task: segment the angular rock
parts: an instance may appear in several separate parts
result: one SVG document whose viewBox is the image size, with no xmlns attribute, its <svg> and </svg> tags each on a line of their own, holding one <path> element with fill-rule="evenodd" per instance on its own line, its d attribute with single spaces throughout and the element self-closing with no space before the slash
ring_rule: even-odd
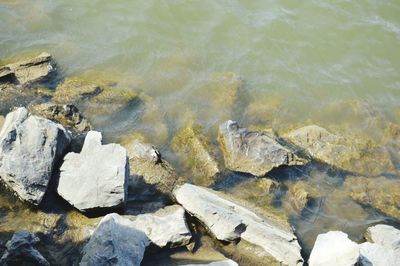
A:
<svg viewBox="0 0 400 266">
<path fill-rule="evenodd" d="M 211 233 L 219 240 L 227 241 L 231 242 L 240 238 L 250 243 L 263 249 L 264 253 L 273 258 L 277 261 L 289 265 L 296 265 L 301 264 L 303 260 L 300 254 L 300 247 L 295 236 L 290 230 L 274 222 L 260 217 L 251 211 L 233 202 L 222 197 L 222 195 L 214 191 L 204 188 L 188 184 L 177 187 L 174 191 L 174 195 L 178 203 L 182 205 L 188 212 L 202 222 Z"/>
<path fill-rule="evenodd" d="M 344 185 L 344 189 L 350 193 L 350 197 L 357 202 L 366 205 L 370 206 L 384 213 L 397 219 L 400 219 L 400 179 L 391 179 L 384 177 L 369 178 L 365 177 L 356 177 L 350 176 L 346 178 Z"/>
<path fill-rule="evenodd" d="M 22 230 L 14 234 L 10 241 L 6 242 L 6 251 L 0 259 L 0 265 L 19 265 L 24 266 L 33 265 L 46 266 L 50 266 L 49 262 L 43 257 L 41 253 L 34 248 L 34 244 L 35 245 L 41 241 L 37 236 L 26 231 Z"/>
<path fill-rule="evenodd" d="M 136 139 L 124 145 L 128 152 L 130 167 L 130 171 L 131 175 L 128 180 L 129 187 L 135 189 L 142 180 L 145 184 L 153 186 L 157 192 L 166 193 L 164 194 L 170 195 L 178 178 L 172 166 L 167 161 L 163 159 L 159 150 L 154 145 L 146 143 Z"/>
<path fill-rule="evenodd" d="M 400 253 L 393 250 L 388 249 L 381 245 L 367 242 L 359 245 L 360 249 L 360 254 L 359 263 L 364 266 L 395 266 L 400 265 Z"/>
<path fill-rule="evenodd" d="M 150 241 L 143 231 L 138 230 L 133 226 L 131 221 L 114 213 L 107 215 L 102 219 L 88 242 L 83 250 L 83 256 L 80 265 L 84 266 L 107 265 L 123 265 L 140 266 L 146 248 L 150 243 Z"/>
<path fill-rule="evenodd" d="M 238 266 L 238 265 L 235 261 L 228 259 L 225 260 L 217 261 L 204 264 L 186 264 L 182 266 Z"/>
<path fill-rule="evenodd" d="M 392 226 L 380 224 L 379 225 L 373 226 L 368 228 L 366 234 L 366 239 L 374 243 L 379 244 L 385 248 L 386 250 L 391 249 L 398 253 L 400 253 L 400 230 L 397 229 Z"/>
<path fill-rule="evenodd" d="M 69 133 L 60 125 L 48 120 L 31 115 L 26 108 L 20 108 L 15 111 L 8 114 L 0 133 L 0 177 L 8 186 L 16 192 L 21 199 L 28 201 L 36 205 L 39 205 L 45 193 L 55 166 L 61 159 L 71 140 Z"/>
<path fill-rule="evenodd" d="M 172 248 L 175 247 L 186 246 L 191 240 L 192 236 L 185 219 L 185 211 L 180 205 L 174 205 L 163 208 L 154 213 L 135 216 L 125 216 L 132 221 L 135 228 L 145 233 L 152 243 L 161 248 L 166 247 Z"/>
<path fill-rule="evenodd" d="M 34 58 L 29 59 L 24 61 L 13 63 L 0 68 L 0 83 L 2 79 L 3 80 L 20 85 L 25 85 L 42 81 L 52 72 L 55 71 L 55 65 L 50 54 L 46 53 L 42 53 Z"/>
<path fill-rule="evenodd" d="M 89 131 L 86 137 L 84 145 L 80 154 L 72 152 L 67 154 L 62 165 L 58 187 L 58 194 L 79 210 L 84 212 L 87 211 L 98 210 L 110 208 L 118 208 L 124 206 L 126 199 L 127 185 L 126 181 L 129 175 L 129 165 L 126 150 L 121 146 L 117 144 L 112 144 L 102 145 L 102 136 L 100 132 L 93 131 Z"/>
<path fill-rule="evenodd" d="M 281 166 L 304 165 L 308 161 L 295 155 L 290 149 L 283 146 L 274 139 L 260 132 L 252 132 L 245 128 L 240 127 L 237 122 L 229 120 L 219 126 L 219 139 L 224 156 L 225 164 L 230 170 L 249 173 L 258 176 L 263 176 L 274 168 Z"/>
<path fill-rule="evenodd" d="M 356 140 L 350 140 L 332 133 L 321 127 L 314 125 L 310 125 L 295 130 L 285 135 L 285 139 L 299 147 L 305 149 L 311 156 L 320 161 L 344 170 L 370 176 L 377 176 L 386 173 L 392 174 L 396 172 L 396 169 L 391 159 L 389 152 L 383 147 L 372 147 L 367 143 L 360 142 Z"/>
<path fill-rule="evenodd" d="M 78 133 L 79 133 L 91 130 L 91 126 L 87 119 L 83 116 L 76 106 L 71 104 L 65 104 L 65 105 L 50 103 L 42 103 L 44 104 L 34 105 L 29 108 L 31 112 L 35 115 L 51 120 L 57 123 L 61 124 L 66 128 Z"/>
<path fill-rule="evenodd" d="M 339 231 L 330 231 L 330 232 L 323 234 L 318 235 L 311 253 L 309 260 L 309 265 L 312 266 L 338 265 L 349 266 L 355 265 L 358 261 L 360 252 L 359 249 L 359 245 L 349 239 L 347 234 Z"/>
<path fill-rule="evenodd" d="M 214 183 L 213 177 L 220 172 L 220 168 L 211 148 L 210 144 L 206 137 L 202 133 L 202 129 L 198 126 L 190 126 L 179 131 L 172 141 L 172 147 L 188 170 L 192 171 L 192 176 L 199 177 L 204 182 L 199 182 L 207 186 Z"/>
<path fill-rule="evenodd" d="M 312 199 L 312 197 L 308 191 L 307 188 L 306 184 L 302 182 L 297 182 L 294 184 L 289 186 L 289 188 L 286 195 L 286 198 L 290 203 L 293 209 L 297 211 L 297 212 L 301 212 L 309 203 Z"/>
</svg>

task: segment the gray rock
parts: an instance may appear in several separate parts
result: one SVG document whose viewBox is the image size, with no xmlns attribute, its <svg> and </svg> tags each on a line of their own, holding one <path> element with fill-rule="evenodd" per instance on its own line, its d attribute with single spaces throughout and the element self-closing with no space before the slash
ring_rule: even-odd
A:
<svg viewBox="0 0 400 266">
<path fill-rule="evenodd" d="M 151 186 L 159 192 L 169 195 L 172 191 L 178 178 L 173 168 L 167 161 L 163 159 L 160 152 L 154 145 L 142 142 L 138 140 L 133 140 L 133 141 L 124 146 L 127 148 L 130 166 L 131 175 L 128 180 L 129 187 L 134 189 L 137 188 L 142 181 L 146 184 Z"/>
<path fill-rule="evenodd" d="M 185 219 L 185 211 L 180 205 L 172 205 L 164 208 L 152 214 L 143 214 L 135 217 L 127 216 L 133 222 L 133 226 L 137 229 L 145 233 L 152 243 L 161 248 L 166 247 L 175 247 L 186 246 L 191 240 L 192 236 Z"/>
<path fill-rule="evenodd" d="M 102 219 L 88 242 L 83 250 L 83 255 L 80 266 L 114 265 L 139 266 L 142 260 L 146 247 L 151 243 L 145 233 L 135 228 L 133 222 L 114 213 L 107 215 Z"/>
<path fill-rule="evenodd" d="M 349 266 L 354 265 L 358 262 L 360 253 L 358 244 L 354 242 L 349 239 L 347 234 L 339 231 L 330 231 L 330 232 L 323 234 L 318 235 L 309 259 L 309 266 L 324 266 L 328 265 L 343 266 Z"/>
<path fill-rule="evenodd" d="M 1 80 L 5 80 L 20 85 L 26 85 L 32 83 L 39 82 L 46 78 L 51 72 L 55 70 L 55 65 L 50 54 L 46 53 L 42 53 L 34 58 L 29 59 L 11 64 L 5 66 L 0 69 L 0 76 Z"/>
<path fill-rule="evenodd" d="M 227 259 L 225 260 L 218 261 L 202 264 L 188 264 L 182 266 L 238 266 L 238 265 L 235 261 Z"/>
<path fill-rule="evenodd" d="M 295 236 L 291 231 L 268 220 L 260 217 L 251 211 L 229 200 L 223 198 L 223 195 L 208 189 L 188 184 L 177 187 L 174 191 L 174 195 L 178 203 L 182 205 L 189 213 L 201 221 L 206 227 L 217 239 L 225 241 L 233 241 L 240 238 L 250 243 L 263 249 L 265 253 L 272 257 L 277 261 L 287 265 L 297 265 L 302 264 L 303 260 L 300 254 L 300 247 Z"/>
<path fill-rule="evenodd" d="M 80 154 L 72 152 L 67 154 L 61 167 L 61 172 L 57 192 L 72 205 L 82 212 L 108 208 L 117 208 L 121 207 L 125 204 L 127 188 L 126 181 L 129 175 L 129 165 L 126 151 L 122 146 L 115 144 L 102 145 L 102 136 L 100 132 L 90 131 L 86 137 L 84 145 Z"/>
<path fill-rule="evenodd" d="M 391 249 L 395 251 L 396 252 L 400 253 L 400 230 L 397 229 L 392 226 L 380 224 L 379 225 L 373 226 L 368 228 L 366 234 L 366 238 L 370 241 L 381 245 L 387 249 Z"/>
<path fill-rule="evenodd" d="M 20 108 L 15 111 L 8 114 L 2 128 L 0 135 L 0 177 L 8 186 L 16 192 L 21 199 L 28 201 L 36 205 L 39 205 L 45 193 L 56 163 L 61 160 L 71 140 L 69 133 L 60 125 L 48 120 L 31 115 L 26 108 Z"/>
<path fill-rule="evenodd" d="M 307 161 L 307 160 L 300 158 L 291 151 L 290 149 L 283 146 L 274 139 L 260 132 L 252 132 L 245 128 L 240 127 L 237 122 L 230 120 L 219 126 L 219 139 L 224 155 L 225 164 L 230 170 L 249 173 L 258 176 L 263 176 L 274 168 L 285 165 L 289 166 L 294 165 L 304 165 Z"/>
<path fill-rule="evenodd" d="M 6 242 L 6 250 L 0 260 L 0 265 L 17 265 L 26 266 L 31 265 L 50 266 L 49 262 L 43 257 L 41 253 L 34 248 L 34 244 L 35 245 L 41 241 L 37 236 L 26 231 L 22 230 L 14 234 L 10 241 Z"/>
<path fill-rule="evenodd" d="M 360 249 L 360 254 L 359 263 L 364 266 L 395 266 L 400 265 L 400 253 L 395 251 L 391 249 L 388 249 L 381 245 L 367 242 L 359 245 Z"/>
</svg>

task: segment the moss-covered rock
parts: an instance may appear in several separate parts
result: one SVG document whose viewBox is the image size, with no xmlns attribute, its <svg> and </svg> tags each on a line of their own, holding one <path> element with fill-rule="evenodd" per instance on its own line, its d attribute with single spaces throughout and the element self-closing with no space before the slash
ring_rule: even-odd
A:
<svg viewBox="0 0 400 266">
<path fill-rule="evenodd" d="M 191 171 L 194 181 L 199 184 L 207 186 L 214 183 L 214 177 L 221 171 L 209 141 L 203 133 L 201 126 L 193 125 L 195 126 L 190 126 L 183 129 L 178 132 L 173 139 L 171 144 L 172 148 L 177 154 L 180 160 L 187 170 Z"/>
<path fill-rule="evenodd" d="M 289 207 L 293 210 L 297 212 L 301 213 L 306 206 L 310 203 L 312 199 L 316 198 L 319 194 L 317 190 L 304 181 L 299 181 L 295 182 L 285 182 L 285 184 L 288 188 L 288 190 L 285 196 L 285 207 Z"/>
<path fill-rule="evenodd" d="M 359 203 L 365 205 L 370 206 L 386 214 L 400 220 L 400 179 L 391 179 L 384 177 L 369 178 L 361 176 L 348 176 L 344 184 L 344 189 L 349 192 L 351 198 Z"/>
</svg>

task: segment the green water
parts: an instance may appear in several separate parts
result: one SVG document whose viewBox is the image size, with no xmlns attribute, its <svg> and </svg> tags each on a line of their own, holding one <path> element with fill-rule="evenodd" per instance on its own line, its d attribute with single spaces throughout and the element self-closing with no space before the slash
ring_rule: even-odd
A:
<svg viewBox="0 0 400 266">
<path fill-rule="evenodd" d="M 215 136 L 217 125 L 227 118 L 239 120 L 242 124 L 280 129 L 312 122 L 349 134 L 363 134 L 379 142 L 388 122 L 400 123 L 400 2 L 395 0 L 323 1 L 272 0 L 268 1 L 205 0 L 199 1 L 127 1 L 100 1 L 0 0 L 0 61 L 24 53 L 47 51 L 55 57 L 62 75 L 71 76 L 89 70 L 99 72 L 118 81 L 120 85 L 150 95 L 158 109 L 156 115 L 144 121 L 132 119 L 119 130 L 115 130 L 126 118 L 100 126 L 110 141 L 118 138 L 122 131 L 135 130 L 147 135 L 153 143 L 159 145 L 177 169 L 181 169 L 169 147 L 169 142 L 177 130 L 193 120 L 204 126 L 211 137 Z M 332 199 L 331 207 L 320 220 L 311 218 L 305 222 L 297 222 L 300 237 L 310 246 L 318 233 L 330 229 L 346 230 L 357 240 L 367 224 L 386 219 L 342 199 Z M 230 109 L 213 102 L 215 96 L 207 86 L 211 76 L 232 71 L 243 80 L 238 99 Z M 306 171 L 311 181 L 317 183 L 325 193 L 331 192 L 338 177 L 319 169 Z"/>
</svg>

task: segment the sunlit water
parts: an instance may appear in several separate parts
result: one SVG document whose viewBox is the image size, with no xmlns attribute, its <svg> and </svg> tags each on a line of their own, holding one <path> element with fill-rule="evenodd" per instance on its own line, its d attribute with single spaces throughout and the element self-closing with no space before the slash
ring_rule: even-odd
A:
<svg viewBox="0 0 400 266">
<path fill-rule="evenodd" d="M 139 119 L 141 110 L 134 110 L 123 118 L 98 124 L 108 140 L 115 140 L 126 131 L 138 131 L 150 137 L 150 141 L 159 145 L 177 169 L 182 169 L 169 148 L 169 142 L 177 130 L 185 126 L 192 119 L 203 126 L 211 138 L 215 138 L 217 125 L 227 118 L 238 120 L 245 126 L 273 127 L 279 129 L 312 122 L 350 134 L 363 134 L 379 141 L 388 122 L 400 123 L 400 1 L 297 1 L 293 0 L 277 1 L 121 1 L 82 1 L 78 0 L 58 1 L 0 0 L 0 61 L 24 53 L 47 51 L 54 56 L 63 75 L 72 76 L 88 70 L 101 72 L 124 86 L 151 96 L 158 107 L 155 117 L 144 120 Z M 335 196 L 343 177 L 323 167 L 314 166 L 293 175 L 318 185 L 327 196 L 322 205 L 312 206 L 309 212 L 292 219 L 299 236 L 309 249 L 317 234 L 330 229 L 339 229 L 347 232 L 356 240 L 361 240 L 361 234 L 368 225 L 388 218 L 364 208 L 344 197 Z M 238 97 L 229 110 L 224 106 L 212 106 L 215 96 L 207 85 L 215 73 L 235 72 L 243 81 Z M 158 131 L 159 121 L 164 127 Z"/>
</svg>

